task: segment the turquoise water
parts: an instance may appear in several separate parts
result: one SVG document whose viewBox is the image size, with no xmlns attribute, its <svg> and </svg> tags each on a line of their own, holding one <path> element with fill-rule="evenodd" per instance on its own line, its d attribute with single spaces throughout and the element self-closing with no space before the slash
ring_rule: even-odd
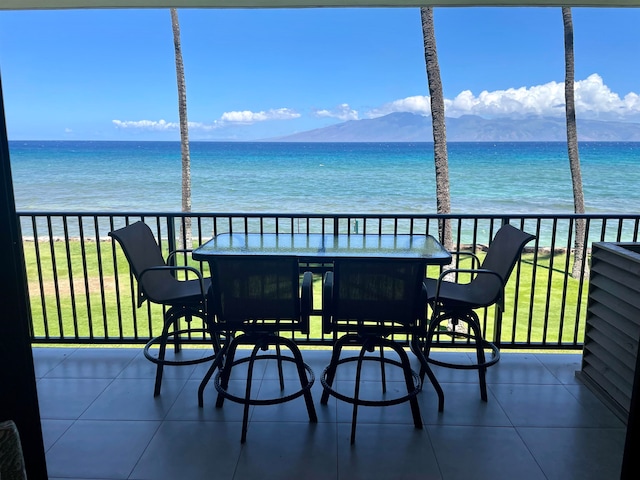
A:
<svg viewBox="0 0 640 480">
<path fill-rule="evenodd" d="M 198 212 L 359 213 L 434 213 L 436 208 L 432 144 L 391 143 L 339 144 L 305 143 L 216 143 L 192 142 L 191 147 L 192 175 L 192 211 Z M 181 169 L 180 146 L 178 142 L 124 142 L 10 141 L 12 169 L 17 209 L 23 211 L 180 211 Z M 573 209 L 572 188 L 566 150 L 564 143 L 449 143 L 449 157 L 452 213 L 571 213 Z M 586 207 L 588 213 L 636 213 L 640 211 L 640 143 L 582 143 L 580 149 Z"/>
</svg>

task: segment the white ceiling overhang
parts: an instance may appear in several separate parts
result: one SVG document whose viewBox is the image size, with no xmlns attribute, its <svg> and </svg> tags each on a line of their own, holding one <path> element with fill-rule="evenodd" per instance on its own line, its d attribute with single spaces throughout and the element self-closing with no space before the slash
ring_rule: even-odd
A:
<svg viewBox="0 0 640 480">
<path fill-rule="evenodd" d="M 185 8 L 303 8 L 326 7 L 411 7 L 424 6 L 445 7 L 468 6 L 540 6 L 635 7 L 640 6 L 640 0 L 479 0 L 0 0 L 0 10 L 74 9 L 79 8 L 166 8 L 170 7 Z"/>
</svg>

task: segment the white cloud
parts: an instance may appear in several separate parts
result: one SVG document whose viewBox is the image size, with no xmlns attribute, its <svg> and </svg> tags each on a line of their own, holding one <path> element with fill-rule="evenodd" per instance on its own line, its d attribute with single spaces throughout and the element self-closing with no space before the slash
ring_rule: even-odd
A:
<svg viewBox="0 0 640 480">
<path fill-rule="evenodd" d="M 564 114 L 564 83 L 551 82 L 543 85 L 530 87 L 512 88 L 505 90 L 499 90 L 491 92 L 483 91 L 477 98 L 469 91 L 462 92 L 452 100 L 445 100 L 445 108 L 449 116 L 457 117 L 468 113 L 491 117 L 531 115 L 554 116 Z"/>
<path fill-rule="evenodd" d="M 339 119 L 343 121 L 352 120 L 357 120 L 359 117 L 358 111 L 351 108 L 348 103 L 344 103 L 331 110 L 321 109 L 323 110 L 317 110 L 313 113 L 316 117 L 325 118 L 335 118 Z"/>
<path fill-rule="evenodd" d="M 446 116 L 457 117 L 468 114 L 481 116 L 486 118 L 536 116 L 564 117 L 564 83 L 554 81 L 542 85 L 481 92 L 477 95 L 469 90 L 463 91 L 453 98 L 445 99 Z M 640 122 L 640 94 L 631 92 L 622 97 L 610 89 L 598 74 L 593 74 L 583 80 L 577 81 L 575 86 L 577 118 L 588 119 L 631 121 Z M 300 118 L 301 114 L 290 108 L 279 108 L 265 111 L 232 111 L 223 113 L 219 119 L 210 123 L 198 122 L 189 122 L 189 129 L 194 132 L 208 132 L 230 126 L 240 126 L 275 120 L 288 120 Z M 365 117 L 373 118 L 395 112 L 409 112 L 425 115 L 430 115 L 430 98 L 426 96 L 412 96 L 396 100 L 366 112 Z M 179 131 L 179 123 L 166 121 L 162 119 L 133 121 L 113 120 L 115 128 L 151 131 Z M 360 119 L 361 114 L 346 102 L 331 109 L 319 109 L 313 112 L 314 116 L 320 118 L 333 118 L 343 121 Z"/>
<path fill-rule="evenodd" d="M 154 121 L 150 120 L 128 121 L 114 120 L 111 121 L 117 128 L 130 129 L 134 129 L 150 131 L 179 131 L 180 126 L 178 122 L 168 122 L 164 120 Z M 215 121 L 209 124 L 201 122 L 188 122 L 188 126 L 190 130 L 208 131 L 217 129 L 221 127 L 220 121 Z"/>
<path fill-rule="evenodd" d="M 551 82 L 538 86 L 514 88 L 492 91 L 482 91 L 477 97 L 470 90 L 465 90 L 452 99 L 445 99 L 446 116 L 457 117 L 467 114 L 476 115 L 490 118 L 503 117 L 513 117 L 533 115 L 546 116 L 561 116 L 565 115 L 564 102 L 564 82 Z M 602 78 L 597 74 L 593 74 L 584 80 L 577 81 L 575 87 L 576 111 L 579 118 L 609 120 L 625 120 L 640 121 L 640 96 L 632 91 L 622 98 L 605 85 Z M 428 96 L 414 96 L 393 101 L 366 113 L 371 118 L 394 112 L 409 112 L 426 115 L 430 113 L 430 100 Z"/>
<path fill-rule="evenodd" d="M 190 130 L 208 131 L 215 130 L 221 128 L 222 124 L 218 121 L 214 121 L 214 122 L 209 124 L 201 122 L 188 122 L 188 126 Z"/>
<path fill-rule="evenodd" d="M 281 108 L 258 112 L 246 111 L 235 111 L 223 113 L 220 119 L 216 120 L 211 123 L 197 122 L 188 122 L 189 129 L 195 131 L 208 131 L 215 130 L 230 124 L 240 124 L 249 125 L 257 122 L 261 122 L 271 120 L 286 120 L 298 118 L 302 115 L 289 108 Z M 168 122 L 162 119 L 157 121 L 153 120 L 125 121 L 116 119 L 111 121 L 117 128 L 128 129 L 134 129 L 150 131 L 175 131 L 179 130 L 179 123 L 175 122 Z"/>
<path fill-rule="evenodd" d="M 640 119 L 640 96 L 632 91 L 622 98 L 618 94 L 613 92 L 604 83 L 602 78 L 596 74 L 592 74 L 585 80 L 577 82 L 576 91 L 576 112 L 586 118 L 623 120 L 629 118 L 633 118 Z"/>
<path fill-rule="evenodd" d="M 302 115 L 289 108 L 280 108 L 278 109 L 271 109 L 267 111 L 252 112 L 247 110 L 243 111 L 237 111 L 225 112 L 221 117 L 221 122 L 226 122 L 244 124 L 252 124 L 258 122 L 273 120 L 286 120 L 298 118 Z"/>
<path fill-rule="evenodd" d="M 430 100 L 428 96 L 414 96 L 401 99 L 399 99 L 367 112 L 368 118 L 373 118 L 389 114 L 395 112 L 408 112 L 425 115 L 430 114 Z"/>
<path fill-rule="evenodd" d="M 161 131 L 179 129 L 179 123 L 171 122 L 167 122 L 162 119 L 158 121 L 147 120 L 131 121 L 122 121 L 117 119 L 112 121 L 114 125 L 118 128 L 130 129 L 141 129 L 148 130 Z"/>
</svg>

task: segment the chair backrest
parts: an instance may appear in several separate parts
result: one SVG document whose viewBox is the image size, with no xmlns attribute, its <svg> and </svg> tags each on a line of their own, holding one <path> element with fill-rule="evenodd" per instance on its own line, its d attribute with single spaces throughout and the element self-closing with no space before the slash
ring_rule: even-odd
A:
<svg viewBox="0 0 640 480">
<path fill-rule="evenodd" d="M 483 291 L 486 300 L 482 303 L 488 305 L 497 301 L 513 270 L 526 244 L 535 238 L 535 236 L 518 229 L 509 224 L 505 224 L 499 229 L 490 245 L 486 255 L 482 263 L 481 268 L 490 270 L 498 274 L 503 279 L 500 283 L 495 276 L 483 274 L 476 277 L 472 282 L 472 288 L 478 291 Z"/>
<path fill-rule="evenodd" d="M 140 276 L 142 272 L 151 267 L 166 266 L 162 253 L 149 226 L 142 221 L 138 221 L 125 227 L 109 232 L 109 236 L 115 239 L 120 245 L 130 266 L 131 271 L 138 282 L 138 307 L 147 299 L 156 303 L 162 303 L 168 285 L 173 285 L 176 281 L 169 271 L 153 271 Z"/>
<path fill-rule="evenodd" d="M 334 263 L 333 291 L 331 303 L 331 315 L 334 322 L 344 321 L 349 322 L 354 321 L 356 325 L 365 325 L 369 322 L 376 323 L 385 322 L 408 326 L 415 325 L 417 320 L 424 318 L 424 306 L 423 281 L 425 269 L 423 262 L 383 260 L 373 259 L 336 259 Z"/>
<path fill-rule="evenodd" d="M 301 322 L 300 289 L 300 275 L 298 261 L 296 257 L 276 257 L 272 258 L 254 257 L 226 257 L 220 256 L 210 261 L 213 292 L 213 308 L 219 322 L 228 324 L 235 323 L 244 323 L 242 330 L 251 329 L 251 320 L 255 323 L 255 330 L 263 330 L 265 325 L 271 325 L 273 330 L 284 329 L 274 327 L 282 320 Z"/>
</svg>

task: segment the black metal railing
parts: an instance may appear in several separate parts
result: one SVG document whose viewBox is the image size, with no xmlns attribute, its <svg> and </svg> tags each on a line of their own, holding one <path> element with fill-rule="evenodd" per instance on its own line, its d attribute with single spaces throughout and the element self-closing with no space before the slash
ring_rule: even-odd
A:
<svg viewBox="0 0 640 480">
<path fill-rule="evenodd" d="M 508 284 L 501 339 L 501 348 L 578 349 L 582 346 L 589 275 L 583 267 L 577 279 L 572 277 L 573 248 L 576 220 L 585 219 L 587 234 L 583 254 L 587 267 L 591 243 L 598 241 L 638 242 L 640 215 L 415 215 L 192 213 L 123 212 L 119 213 L 73 212 L 18 212 L 24 241 L 25 260 L 31 303 L 31 335 L 34 343 L 68 344 L 142 344 L 160 333 L 162 325 L 162 307 L 147 304 L 136 309 L 136 285 L 123 254 L 108 236 L 108 232 L 137 220 L 143 220 L 151 226 L 162 249 L 167 253 L 179 247 L 202 244 L 217 233 L 238 232 L 404 233 L 439 235 L 439 225 L 447 219 L 453 233 L 452 250 L 472 249 L 481 255 L 500 226 L 507 222 L 537 236 L 536 240 L 528 245 Z M 308 336 L 295 335 L 297 341 L 311 345 L 330 344 L 332 339 L 321 334 L 319 311 L 321 289 L 318 283 L 315 287 L 313 328 Z M 486 336 L 492 336 L 496 311 L 488 307 L 481 316 Z M 310 265 L 318 282 L 327 265 Z M 429 267 L 427 275 L 437 275 L 440 267 Z M 180 261 L 196 263 L 186 255 Z M 191 338 L 195 342 L 205 342 L 204 338 Z M 199 265 L 206 273 L 207 265 Z"/>
</svg>

